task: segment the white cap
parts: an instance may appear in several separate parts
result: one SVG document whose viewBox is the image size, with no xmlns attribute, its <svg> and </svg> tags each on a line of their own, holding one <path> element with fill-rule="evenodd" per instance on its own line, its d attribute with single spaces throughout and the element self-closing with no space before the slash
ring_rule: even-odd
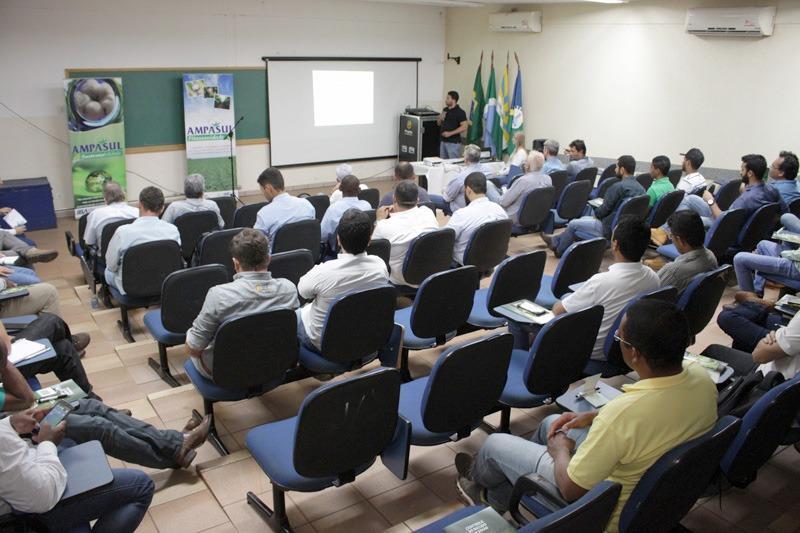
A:
<svg viewBox="0 0 800 533">
<path fill-rule="evenodd" d="M 341 181 L 345 176 L 352 174 L 353 170 L 351 164 L 344 163 L 337 166 L 336 171 L 337 181 Z"/>
</svg>

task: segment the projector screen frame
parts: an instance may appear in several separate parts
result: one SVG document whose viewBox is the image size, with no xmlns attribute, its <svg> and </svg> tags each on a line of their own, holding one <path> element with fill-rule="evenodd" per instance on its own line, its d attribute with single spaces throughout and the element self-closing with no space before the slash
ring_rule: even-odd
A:
<svg viewBox="0 0 800 533">
<path fill-rule="evenodd" d="M 268 99 L 269 89 L 269 61 L 289 61 L 293 62 L 314 61 L 362 62 L 416 62 L 416 82 L 415 107 L 419 107 L 419 64 L 423 59 L 419 57 L 349 57 L 327 56 L 262 56 L 261 59 L 265 64 L 265 72 L 267 93 L 264 95 L 267 100 L 267 109 L 269 109 L 269 103 Z M 377 156 L 354 159 L 343 159 L 281 165 L 281 168 L 285 168 L 331 164 L 352 161 L 367 161 L 396 158 L 398 157 L 398 153 L 381 156 Z M 270 165 L 272 161 L 272 146 L 270 141 L 268 145 Z M 270 121 L 270 115 L 267 116 L 268 131 L 272 132 Z"/>
</svg>

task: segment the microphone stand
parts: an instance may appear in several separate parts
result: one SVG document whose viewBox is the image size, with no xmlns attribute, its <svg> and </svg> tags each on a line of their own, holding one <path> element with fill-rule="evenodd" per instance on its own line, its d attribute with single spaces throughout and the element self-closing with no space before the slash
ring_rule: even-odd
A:
<svg viewBox="0 0 800 533">
<path fill-rule="evenodd" d="M 230 131 L 229 130 L 228 136 L 230 151 L 229 159 L 231 168 L 231 196 L 242 205 L 246 205 L 242 201 L 236 194 L 235 186 L 236 174 L 234 159 L 233 148 L 234 144 L 233 139 L 236 128 L 240 122 L 244 120 L 244 116 L 241 116 L 236 122 Z"/>
</svg>

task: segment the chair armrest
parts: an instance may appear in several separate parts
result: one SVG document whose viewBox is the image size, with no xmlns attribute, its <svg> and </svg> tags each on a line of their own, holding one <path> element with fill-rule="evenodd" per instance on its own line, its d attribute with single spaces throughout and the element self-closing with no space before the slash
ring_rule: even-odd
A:
<svg viewBox="0 0 800 533">
<path fill-rule="evenodd" d="M 527 520 L 520 512 L 519 507 L 522 497 L 526 495 L 533 496 L 541 496 L 536 501 L 551 512 L 556 511 L 565 507 L 570 504 L 561 495 L 557 487 L 552 483 L 540 475 L 534 473 L 518 478 L 513 488 L 512 494 L 509 503 L 509 511 L 515 521 L 521 525 L 527 524 Z"/>
<path fill-rule="evenodd" d="M 66 230 L 65 233 L 67 248 L 69 252 L 72 256 L 76 256 L 74 235 L 72 234 L 71 230 Z"/>
</svg>

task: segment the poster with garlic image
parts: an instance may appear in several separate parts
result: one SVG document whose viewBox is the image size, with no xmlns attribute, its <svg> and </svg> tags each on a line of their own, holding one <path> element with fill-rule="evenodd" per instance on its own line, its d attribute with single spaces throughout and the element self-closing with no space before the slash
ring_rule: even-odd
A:
<svg viewBox="0 0 800 533">
<path fill-rule="evenodd" d="M 230 191 L 231 185 L 231 147 L 228 135 L 235 123 L 233 101 L 233 74 L 205 74 L 194 73 L 183 75 L 183 92 L 187 169 L 188 174 L 198 173 L 205 177 L 205 190 L 209 192 Z M 235 163 L 235 134 L 234 136 L 233 158 Z"/>
<path fill-rule="evenodd" d="M 102 191 L 104 183 L 114 180 L 126 189 L 125 139 L 123 112 L 123 94 L 121 78 L 74 78 L 64 80 L 67 120 L 71 159 L 71 167 L 75 215 L 77 219 L 92 207 L 103 203 Z"/>
</svg>

